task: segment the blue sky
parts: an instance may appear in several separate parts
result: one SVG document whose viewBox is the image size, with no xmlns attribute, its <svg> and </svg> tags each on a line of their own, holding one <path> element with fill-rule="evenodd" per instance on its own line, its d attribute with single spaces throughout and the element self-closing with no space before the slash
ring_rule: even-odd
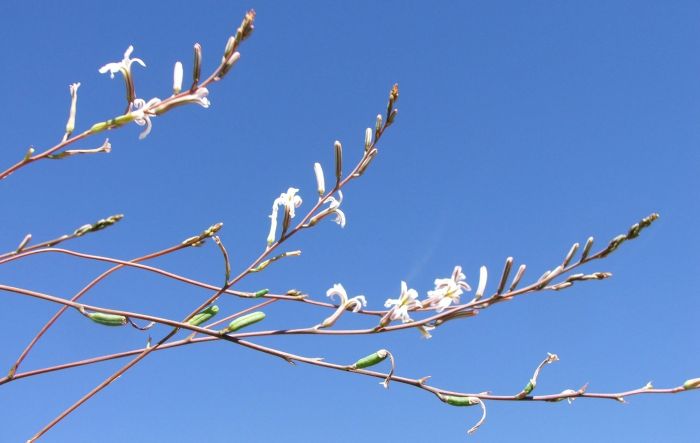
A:
<svg viewBox="0 0 700 443">
<path fill-rule="evenodd" d="M 696 2 L 607 1 L 603 2 L 506 1 L 432 2 L 47 2 L 4 1 L 0 6 L 0 41 L 5 104 L 0 110 L 4 139 L 0 162 L 10 166 L 32 145 L 45 149 L 61 138 L 68 110 L 68 84 L 79 81 L 78 130 L 123 111 L 123 84 L 97 72 L 102 64 L 120 59 L 130 43 L 149 67 L 134 67 L 137 94 L 146 98 L 170 94 L 173 61 L 182 59 L 188 79 L 192 43 L 202 43 L 205 73 L 217 64 L 226 40 L 249 7 L 258 11 L 255 34 L 241 49 L 242 58 L 227 79 L 210 87 L 211 108 L 185 107 L 155 119 L 152 135 L 139 142 L 136 124 L 108 134 L 114 150 L 108 155 L 39 162 L 13 175 L 0 186 L 2 251 L 10 250 L 30 231 L 36 240 L 51 238 L 113 213 L 127 215 L 118 226 L 66 245 L 79 251 L 128 258 L 171 246 L 220 220 L 235 271 L 241 269 L 265 247 L 271 201 L 290 186 L 300 188 L 307 209 L 316 192 L 312 164 L 320 161 L 331 175 L 334 139 L 343 141 L 348 162 L 361 154 L 364 130 L 384 108 L 390 85 L 400 82 L 399 118 L 380 144 L 380 154 L 367 173 L 345 191 L 346 229 L 326 221 L 289 243 L 304 252 L 239 285 L 242 290 L 299 288 L 320 298 L 331 285 L 341 281 L 351 295 L 363 293 L 374 310 L 398 294 L 401 279 L 424 294 L 459 263 L 474 287 L 482 264 L 497 275 L 506 256 L 528 265 L 527 282 L 559 263 L 572 243 L 594 235 L 600 246 L 652 211 L 662 218 L 642 236 L 586 270 L 613 272 L 612 280 L 582 283 L 562 292 L 539 293 L 484 310 L 478 317 L 444 325 L 426 342 L 414 331 L 370 337 L 296 337 L 259 340 L 263 344 L 343 363 L 383 347 L 395 352 L 399 374 L 414 377 L 430 375 L 437 386 L 475 392 L 517 393 L 549 351 L 562 360 L 545 368 L 536 393 L 552 393 L 589 383 L 591 392 L 639 388 L 651 379 L 657 387 L 672 387 L 700 374 L 698 240 L 700 143 L 700 5 Z M 386 391 L 370 378 L 292 365 L 221 342 L 154 354 L 46 435 L 43 441 L 281 441 L 465 441 L 479 410 L 448 407 L 423 392 L 396 384 Z M 694 441 L 697 431 L 697 393 L 677 396 L 633 397 L 628 404 L 587 400 L 549 404 L 488 403 L 488 422 L 468 441 Z M 0 441 L 22 441 L 121 365 L 119 361 L 12 382 L 0 388 Z M 85 302 L 181 318 L 209 293 L 134 270 L 123 271 L 97 286 Z M 145 335 L 134 330 L 97 327 L 71 312 L 51 331 L 25 363 L 27 369 L 143 346 Z M 0 267 L 3 282 L 68 298 L 104 269 L 104 265 L 46 254 Z M 6 293 L 0 309 L 0 367 L 8 367 L 56 306 Z M 216 248 L 212 244 L 154 261 L 155 265 L 209 282 L 221 282 L 223 266 Z M 268 311 L 268 327 L 314 325 L 326 314 L 305 306 L 277 306 Z M 230 313 L 246 304 L 229 298 L 219 305 Z M 96 147 L 101 139 L 78 146 Z"/>
</svg>

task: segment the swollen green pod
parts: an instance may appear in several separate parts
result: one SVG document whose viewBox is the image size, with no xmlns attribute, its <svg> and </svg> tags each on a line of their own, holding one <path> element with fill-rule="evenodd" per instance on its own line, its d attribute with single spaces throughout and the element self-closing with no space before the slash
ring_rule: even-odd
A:
<svg viewBox="0 0 700 443">
<path fill-rule="evenodd" d="M 530 380 L 523 390 L 524 396 L 526 396 L 530 394 L 534 389 L 536 385 L 536 383 L 532 380 Z"/>
<path fill-rule="evenodd" d="M 261 297 L 269 293 L 269 289 L 263 289 L 254 293 L 254 297 L 257 298 Z"/>
<path fill-rule="evenodd" d="M 261 311 L 257 311 L 235 319 L 231 322 L 228 327 L 220 331 L 220 333 L 225 334 L 236 331 L 253 324 L 263 320 L 266 316 L 264 312 Z"/>
<path fill-rule="evenodd" d="M 98 312 L 86 314 L 93 321 L 100 324 L 108 326 L 122 326 L 126 324 L 127 320 L 125 316 Z"/>
<path fill-rule="evenodd" d="M 188 321 L 188 324 L 195 326 L 198 326 L 203 323 L 207 321 L 213 317 L 218 313 L 219 309 L 217 305 L 212 305 L 197 314 Z"/>
<path fill-rule="evenodd" d="M 361 369 L 373 366 L 380 363 L 386 359 L 388 355 L 388 351 L 384 349 L 380 349 L 380 350 L 372 354 L 362 358 L 355 362 L 351 367 L 354 369 Z"/>
<path fill-rule="evenodd" d="M 476 405 L 480 403 L 480 399 L 476 397 L 452 396 L 445 395 L 447 396 L 440 396 L 441 400 L 450 405 L 463 407 L 464 406 L 471 406 Z"/>
</svg>

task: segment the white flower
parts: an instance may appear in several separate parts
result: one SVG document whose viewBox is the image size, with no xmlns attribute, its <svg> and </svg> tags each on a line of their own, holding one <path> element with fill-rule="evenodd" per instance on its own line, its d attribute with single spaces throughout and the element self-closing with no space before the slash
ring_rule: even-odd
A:
<svg viewBox="0 0 700 443">
<path fill-rule="evenodd" d="M 295 214 L 295 208 L 299 207 L 302 203 L 301 197 L 295 194 L 300 190 L 296 188 L 290 187 L 285 194 L 283 193 L 275 200 L 274 205 L 284 206 L 286 213 L 288 213 L 290 218 L 294 218 Z"/>
<path fill-rule="evenodd" d="M 198 104 L 207 109 L 211 104 L 207 97 L 208 95 L 208 89 L 204 87 L 198 87 L 194 93 L 188 94 L 178 98 L 172 99 L 168 99 L 160 106 L 155 110 L 156 114 L 160 114 L 178 106 L 193 103 Z"/>
<path fill-rule="evenodd" d="M 461 266 L 455 266 L 451 278 L 434 279 L 435 289 L 428 292 L 428 300 L 426 300 L 429 306 L 436 308 L 436 312 L 441 312 L 453 303 L 459 303 L 460 295 L 465 291 L 470 291 L 471 289 L 465 281 L 466 277 L 462 272 Z"/>
<path fill-rule="evenodd" d="M 267 244 L 270 245 L 274 242 L 276 234 L 277 224 L 278 210 L 278 206 L 275 200 L 272 207 L 272 212 L 270 216 L 271 221 L 270 230 L 267 239 Z"/>
<path fill-rule="evenodd" d="M 69 117 L 66 126 L 66 133 L 68 134 L 72 133 L 75 127 L 75 121 L 77 106 L 77 91 L 81 84 L 79 83 L 74 83 L 69 85 L 69 89 L 71 97 L 71 104 L 69 113 Z"/>
<path fill-rule="evenodd" d="M 198 104 L 204 108 L 208 108 L 211 104 L 207 97 L 208 95 L 208 89 L 204 87 L 199 87 L 195 92 L 184 97 L 183 98 L 184 101 Z"/>
<path fill-rule="evenodd" d="M 139 136 L 139 139 L 143 139 L 150 134 L 152 128 L 151 117 L 155 117 L 154 108 L 162 101 L 156 97 L 146 102 L 145 100 L 138 98 L 133 101 L 131 114 L 135 123 L 140 126 L 146 126 Z"/>
<path fill-rule="evenodd" d="M 302 203 L 301 197 L 295 194 L 300 190 L 290 187 L 286 193 L 281 193 L 279 197 L 273 201 L 272 210 L 270 217 L 271 221 L 270 230 L 267 239 L 267 244 L 270 245 L 274 242 L 277 228 L 278 206 L 285 206 L 285 229 L 289 219 L 293 218 L 295 215 L 295 208 L 299 207 Z"/>
<path fill-rule="evenodd" d="M 329 206 L 327 209 L 328 213 L 335 213 L 336 215 L 334 222 L 341 226 L 341 228 L 345 228 L 346 220 L 345 215 L 343 211 L 339 209 L 340 204 L 342 203 L 343 197 L 342 191 L 338 191 L 339 199 L 337 200 L 332 196 L 328 198 Z"/>
<path fill-rule="evenodd" d="M 359 295 L 351 298 L 348 298 L 346 291 L 342 285 L 338 283 L 328 290 L 326 295 L 332 299 L 337 295 L 339 299 L 339 305 L 344 309 L 350 309 L 354 312 L 358 312 L 362 307 L 367 305 L 366 299 L 363 295 Z"/>
<path fill-rule="evenodd" d="M 123 60 L 119 62 L 115 62 L 106 64 L 99 69 L 99 73 L 103 74 L 109 72 L 112 79 L 113 79 L 115 74 L 120 72 L 124 73 L 125 76 L 129 74 L 131 68 L 131 64 L 135 62 L 139 63 L 142 67 L 146 67 L 146 65 L 141 59 L 137 58 L 129 58 L 134 49 L 133 46 L 130 45 L 125 52 Z"/>
<path fill-rule="evenodd" d="M 408 288 L 406 282 L 402 280 L 401 285 L 401 293 L 398 299 L 387 299 L 384 306 L 388 308 L 393 306 L 390 312 L 389 316 L 392 321 L 400 318 L 404 324 L 405 323 L 412 321 L 408 313 L 409 310 L 413 310 L 422 307 L 422 303 L 417 300 L 418 294 L 416 290 Z"/>
<path fill-rule="evenodd" d="M 342 314 L 345 311 L 349 309 L 353 312 L 358 312 L 361 308 L 367 304 L 366 298 L 362 295 L 360 295 L 350 298 L 349 299 L 343 285 L 338 283 L 327 291 L 327 296 L 332 299 L 337 296 L 339 300 L 339 305 L 335 312 L 320 324 L 315 327 L 318 328 L 326 328 L 332 326 Z"/>
</svg>

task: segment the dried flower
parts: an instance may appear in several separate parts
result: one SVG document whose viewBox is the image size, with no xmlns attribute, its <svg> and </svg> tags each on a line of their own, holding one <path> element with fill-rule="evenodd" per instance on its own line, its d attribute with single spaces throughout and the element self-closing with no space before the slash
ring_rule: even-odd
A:
<svg viewBox="0 0 700 443">
<path fill-rule="evenodd" d="M 401 285 L 401 293 L 398 299 L 387 299 L 384 305 L 386 308 L 392 307 L 389 317 L 392 321 L 400 318 L 403 323 L 411 322 L 412 320 L 407 312 L 422 307 L 422 303 L 418 300 L 418 294 L 416 290 L 408 288 L 406 282 L 402 280 Z"/>
<path fill-rule="evenodd" d="M 459 303 L 460 295 L 465 291 L 471 291 L 470 286 L 464 281 L 466 278 L 462 271 L 461 266 L 455 266 L 451 277 L 447 278 L 435 279 L 435 289 L 428 292 L 428 299 L 426 301 L 430 307 L 436 308 L 436 312 L 441 312 L 446 308 L 453 303 Z"/>
</svg>

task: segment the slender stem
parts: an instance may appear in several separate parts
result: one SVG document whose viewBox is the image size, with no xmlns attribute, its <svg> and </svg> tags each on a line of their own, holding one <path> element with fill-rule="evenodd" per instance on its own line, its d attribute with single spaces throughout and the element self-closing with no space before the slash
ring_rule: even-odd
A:
<svg viewBox="0 0 700 443">
<path fill-rule="evenodd" d="M 127 261 L 104 256 L 83 253 L 71 250 L 60 248 L 46 248 L 37 250 L 23 252 L 4 259 L 0 259 L 0 265 L 33 255 L 45 253 L 59 253 L 86 259 L 117 264 L 127 267 L 131 267 L 151 272 L 194 286 L 211 290 L 219 290 L 218 286 L 193 279 L 155 267 L 139 263 L 135 260 Z M 277 294 L 269 293 L 261 297 L 266 298 L 300 302 L 316 306 L 332 309 L 336 309 L 337 305 L 330 303 L 314 300 L 304 297 L 282 294 Z M 224 293 L 244 298 L 250 298 L 254 297 L 254 292 L 239 291 L 230 289 L 226 289 Z M 386 311 L 362 310 L 357 313 L 375 316 L 382 316 Z"/>
<path fill-rule="evenodd" d="M 168 248 L 139 257 L 127 262 L 121 263 L 105 271 L 93 280 L 70 299 L 75 302 L 96 285 L 111 274 L 125 267 L 129 264 L 135 264 L 139 262 L 159 257 L 187 247 L 187 246 L 180 244 Z M 47 322 L 39 331 L 25 348 L 12 366 L 9 374 L 10 379 L 32 349 L 41 338 L 53 325 L 68 308 L 65 304 Z M 39 250 L 29 251 L 22 254 L 10 257 L 10 259 L 0 260 L 0 264 L 19 258 L 33 254 L 40 253 L 47 250 Z"/>
</svg>

